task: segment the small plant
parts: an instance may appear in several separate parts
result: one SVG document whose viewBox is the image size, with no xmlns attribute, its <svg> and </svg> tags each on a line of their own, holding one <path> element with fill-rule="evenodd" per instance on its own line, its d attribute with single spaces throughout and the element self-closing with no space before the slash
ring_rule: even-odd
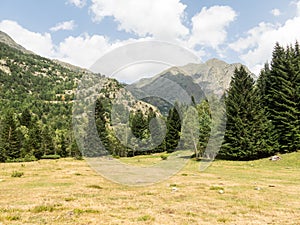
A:
<svg viewBox="0 0 300 225">
<path fill-rule="evenodd" d="M 10 215 L 6 217 L 6 220 L 13 221 L 20 220 L 20 216 L 18 215 Z"/>
<path fill-rule="evenodd" d="M 138 219 L 136 220 L 141 221 L 154 221 L 154 217 L 153 217 L 149 215 L 143 215 L 145 216 L 138 217 Z"/>
<path fill-rule="evenodd" d="M 208 189 L 211 190 L 215 190 L 219 191 L 220 190 L 224 191 L 224 188 L 219 186 L 212 186 Z"/>
<path fill-rule="evenodd" d="M 23 172 L 15 171 L 13 171 L 11 175 L 11 177 L 21 177 L 25 174 Z"/>
<path fill-rule="evenodd" d="M 162 160 L 167 160 L 168 156 L 169 155 L 164 154 L 160 156 Z"/>
<path fill-rule="evenodd" d="M 53 212 L 55 208 L 55 207 L 51 205 L 38 205 L 40 206 L 35 206 L 32 210 L 32 212 L 36 213 L 45 212 Z"/>
<path fill-rule="evenodd" d="M 77 208 L 72 211 L 76 214 L 88 213 L 92 213 L 96 214 L 100 213 L 100 211 L 95 209 L 79 209 Z"/>
<path fill-rule="evenodd" d="M 103 189 L 101 186 L 97 185 L 89 185 L 86 187 L 90 188 L 99 189 Z"/>
</svg>

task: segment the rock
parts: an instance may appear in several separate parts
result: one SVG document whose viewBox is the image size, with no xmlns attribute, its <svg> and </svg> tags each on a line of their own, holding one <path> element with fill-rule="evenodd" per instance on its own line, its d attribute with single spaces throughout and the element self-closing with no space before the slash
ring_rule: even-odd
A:
<svg viewBox="0 0 300 225">
<path fill-rule="evenodd" d="M 177 192 L 178 190 L 178 188 L 176 187 L 172 187 L 172 192 Z"/>
<path fill-rule="evenodd" d="M 258 191 L 262 189 L 259 187 L 255 187 L 254 190 L 258 190 Z"/>
<path fill-rule="evenodd" d="M 269 187 L 275 187 L 275 185 L 270 184 Z"/>
<path fill-rule="evenodd" d="M 224 194 L 224 190 L 219 190 L 218 193 L 220 194 Z"/>
<path fill-rule="evenodd" d="M 272 161 L 277 161 L 281 159 L 281 158 L 282 157 L 278 156 L 274 155 L 276 156 L 272 156 L 268 159 Z"/>
</svg>

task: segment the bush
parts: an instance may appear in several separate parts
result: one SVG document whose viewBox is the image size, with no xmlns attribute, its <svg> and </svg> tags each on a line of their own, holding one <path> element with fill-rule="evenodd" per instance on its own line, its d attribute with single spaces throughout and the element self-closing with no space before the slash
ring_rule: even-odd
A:
<svg viewBox="0 0 300 225">
<path fill-rule="evenodd" d="M 55 155 L 44 155 L 40 158 L 43 159 L 60 159 L 60 155 L 53 154 Z"/>
<path fill-rule="evenodd" d="M 162 160 L 167 160 L 168 156 L 169 155 L 164 154 L 160 156 Z"/>
<path fill-rule="evenodd" d="M 15 171 L 13 171 L 11 175 L 11 177 L 21 177 L 25 174 L 23 172 Z"/>
</svg>

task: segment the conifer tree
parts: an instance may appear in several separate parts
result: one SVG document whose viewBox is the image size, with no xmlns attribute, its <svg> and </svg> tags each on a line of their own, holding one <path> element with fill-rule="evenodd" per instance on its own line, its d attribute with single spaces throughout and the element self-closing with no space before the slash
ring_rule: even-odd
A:
<svg viewBox="0 0 300 225">
<path fill-rule="evenodd" d="M 266 87 L 264 91 L 260 91 L 263 95 L 262 99 L 268 113 L 268 117 L 272 122 L 278 138 L 279 148 L 280 152 L 289 152 L 294 151 L 300 148 L 300 131 L 299 116 L 300 112 L 299 103 L 299 66 L 300 62 L 299 55 L 299 46 L 296 42 L 295 48 L 291 47 L 284 48 L 277 43 L 276 44 L 272 56 L 271 69 L 265 68 L 260 74 L 265 78 L 261 78 L 266 82 Z M 258 87 L 262 90 L 261 86 Z"/>
<path fill-rule="evenodd" d="M 180 139 L 181 125 L 181 121 L 180 116 L 178 111 L 179 109 L 179 104 L 176 102 L 173 108 L 170 109 L 169 112 L 167 120 L 167 131 L 165 139 L 165 144 L 167 152 L 173 152 L 176 148 L 178 145 Z"/>
<path fill-rule="evenodd" d="M 1 143 L 2 147 L 1 148 L 3 152 L 2 155 L 4 155 L 7 160 L 16 159 L 20 157 L 21 151 L 21 143 L 18 137 L 18 134 L 17 127 L 13 112 L 9 110 L 4 117 L 3 121 L 1 136 Z"/>
<path fill-rule="evenodd" d="M 247 73 L 243 67 L 239 69 L 236 69 L 230 85 L 230 87 L 225 98 L 227 119 L 226 129 L 223 144 L 218 156 L 225 159 L 240 160 L 248 160 L 265 157 L 273 153 L 273 145 L 267 138 L 271 128 L 270 124 L 267 119 L 263 108 L 259 103 L 258 94 L 254 86 L 254 79 Z"/>
</svg>

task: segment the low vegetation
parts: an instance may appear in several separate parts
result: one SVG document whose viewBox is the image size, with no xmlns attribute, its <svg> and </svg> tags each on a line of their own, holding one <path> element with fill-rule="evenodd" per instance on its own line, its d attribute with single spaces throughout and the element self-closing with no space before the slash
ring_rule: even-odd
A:
<svg viewBox="0 0 300 225">
<path fill-rule="evenodd" d="M 79 161 L 69 158 L 54 160 L 45 160 L 22 163 L 0 163 L 0 224 L 115 224 L 208 224 L 242 224 L 283 224 L 292 225 L 299 224 L 300 202 L 299 198 L 300 186 L 300 152 L 295 152 L 282 155 L 280 161 L 272 161 L 267 158 L 253 161 L 229 161 L 217 160 L 204 172 L 199 172 L 199 161 L 193 159 L 176 175 L 163 182 L 144 187 L 135 187 L 125 186 L 110 182 L 99 175 L 83 160 Z M 126 158 L 122 157 L 118 160 L 136 165 L 148 165 L 162 160 L 159 155 L 149 155 Z M 10 176 L 15 171 L 21 171 L 27 175 L 18 180 Z"/>
</svg>

